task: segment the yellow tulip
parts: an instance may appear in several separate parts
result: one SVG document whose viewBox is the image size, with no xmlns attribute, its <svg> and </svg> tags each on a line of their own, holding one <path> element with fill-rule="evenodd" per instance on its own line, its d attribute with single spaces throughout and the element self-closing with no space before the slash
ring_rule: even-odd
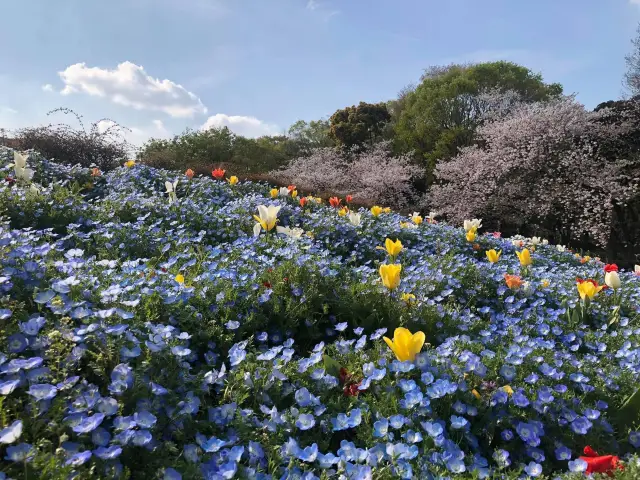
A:
<svg viewBox="0 0 640 480">
<path fill-rule="evenodd" d="M 423 218 L 419 215 L 414 214 L 414 215 L 411 216 L 411 220 L 412 220 L 414 224 L 419 225 L 423 223 Z"/>
<path fill-rule="evenodd" d="M 527 266 L 531 265 L 533 262 L 530 253 L 529 249 L 525 249 L 520 252 L 515 251 L 518 257 L 521 265 L 526 267 Z"/>
<path fill-rule="evenodd" d="M 180 284 L 183 284 L 185 280 L 183 275 L 181 274 L 179 274 L 175 276 L 175 281 Z"/>
<path fill-rule="evenodd" d="M 390 290 L 397 288 L 400 283 L 400 275 L 402 267 L 400 264 L 385 264 L 380 266 L 379 271 L 380 276 L 385 287 L 386 287 Z"/>
<path fill-rule="evenodd" d="M 409 223 L 405 222 L 400 221 L 402 222 L 399 223 L 400 228 L 407 228 L 409 227 Z"/>
<path fill-rule="evenodd" d="M 378 217 L 383 211 L 382 207 L 378 206 L 374 206 L 371 208 L 371 212 L 374 217 Z"/>
<path fill-rule="evenodd" d="M 604 285 L 600 286 L 593 280 L 586 280 L 577 283 L 577 287 L 581 300 L 589 299 L 590 300 L 605 287 Z"/>
<path fill-rule="evenodd" d="M 291 193 L 291 197 L 294 198 L 296 198 L 298 194 L 297 190 L 294 189 Z"/>
<path fill-rule="evenodd" d="M 476 238 L 476 230 L 475 228 L 468 231 L 467 230 L 466 236 L 466 240 L 469 242 L 474 242 Z"/>
<path fill-rule="evenodd" d="M 270 194 L 271 198 L 276 198 L 278 196 L 279 192 L 279 190 L 275 188 L 270 190 Z"/>
<path fill-rule="evenodd" d="M 135 164 L 136 163 L 135 160 L 130 160 L 126 162 L 125 162 L 124 166 L 128 167 L 129 168 L 133 167 Z"/>
<path fill-rule="evenodd" d="M 480 400 L 481 398 L 481 396 L 479 392 L 475 389 L 474 388 L 471 392 L 476 398 Z"/>
<path fill-rule="evenodd" d="M 486 252 L 486 256 L 490 263 L 495 263 L 499 261 L 501 254 L 501 250 L 499 251 L 494 250 L 496 249 L 491 249 L 487 251 Z"/>
<path fill-rule="evenodd" d="M 347 215 L 348 211 L 348 209 L 346 208 L 342 208 L 338 211 L 338 215 L 341 217 L 343 217 Z"/>
<path fill-rule="evenodd" d="M 229 184 L 232 186 L 236 185 L 238 182 L 239 181 L 237 176 L 231 176 L 228 180 Z"/>
<path fill-rule="evenodd" d="M 383 337 L 384 340 L 396 356 L 397 359 L 403 362 L 406 361 L 414 361 L 416 356 L 421 350 L 425 342 L 425 335 L 421 330 L 413 334 L 407 329 L 401 327 L 395 329 L 393 341 L 386 337 Z"/>
<path fill-rule="evenodd" d="M 394 258 L 403 250 L 403 246 L 400 240 L 393 241 L 388 238 L 385 241 L 385 247 L 378 246 L 377 249 L 384 250 L 388 253 L 388 255 Z"/>
<path fill-rule="evenodd" d="M 389 213 L 391 212 L 391 208 L 390 207 L 386 207 L 384 208 L 383 209 L 383 213 Z"/>
<path fill-rule="evenodd" d="M 543 280 L 542 280 L 541 284 L 543 288 L 545 288 L 549 287 L 550 283 L 550 281 L 546 279 L 545 279 Z"/>
</svg>

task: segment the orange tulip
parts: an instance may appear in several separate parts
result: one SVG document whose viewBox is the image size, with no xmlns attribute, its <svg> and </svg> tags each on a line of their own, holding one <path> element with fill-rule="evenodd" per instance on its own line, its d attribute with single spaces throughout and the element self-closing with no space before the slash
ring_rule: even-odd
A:
<svg viewBox="0 0 640 480">
<path fill-rule="evenodd" d="M 305 197 L 301 197 L 303 198 L 300 198 L 299 202 L 301 207 L 303 207 L 305 206 L 307 202 L 307 198 Z"/>
<path fill-rule="evenodd" d="M 185 174 L 190 181 L 193 177 L 194 177 L 195 173 L 192 169 L 190 169 L 190 168 L 186 170 Z"/>
<path fill-rule="evenodd" d="M 92 177 L 96 177 L 101 175 L 101 172 L 98 167 L 94 168 L 93 167 L 91 175 Z"/>
<path fill-rule="evenodd" d="M 296 186 L 294 185 L 289 185 L 287 188 L 289 191 L 290 192 L 296 189 Z"/>
<path fill-rule="evenodd" d="M 349 203 L 353 200 L 353 196 L 351 195 L 347 195 L 346 198 L 346 202 Z"/>
<path fill-rule="evenodd" d="M 504 276 L 505 282 L 508 287 L 513 290 L 515 290 L 519 288 L 523 285 L 523 281 L 522 280 L 519 276 L 515 275 L 513 275 L 505 274 Z"/>
<path fill-rule="evenodd" d="M 225 177 L 224 176 L 226 171 L 224 169 L 218 168 L 213 170 L 212 171 L 212 175 L 215 179 L 220 180 Z"/>
<path fill-rule="evenodd" d="M 340 206 L 341 202 L 342 201 L 338 198 L 336 197 L 331 197 L 329 200 L 330 205 L 335 208 L 337 208 Z"/>
</svg>

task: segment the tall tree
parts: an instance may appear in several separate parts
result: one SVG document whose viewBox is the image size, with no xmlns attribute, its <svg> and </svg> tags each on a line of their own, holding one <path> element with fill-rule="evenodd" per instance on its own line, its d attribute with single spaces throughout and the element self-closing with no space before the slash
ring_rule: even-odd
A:
<svg viewBox="0 0 640 480">
<path fill-rule="evenodd" d="M 624 83 L 631 96 L 635 96 L 640 95 L 640 24 L 637 29 L 636 36 L 632 41 L 632 50 L 625 58 L 627 69 L 627 71 L 624 76 Z"/>
<path fill-rule="evenodd" d="M 402 107 L 395 124 L 395 138 L 397 150 L 405 152 L 414 151 L 423 161 L 428 171 L 432 171 L 437 160 L 450 158 L 455 155 L 460 148 L 472 144 L 475 130 L 486 113 L 486 104 L 481 97 L 489 91 L 508 92 L 515 92 L 522 101 L 533 102 L 559 96 L 562 92 L 562 86 L 558 84 L 545 84 L 541 76 L 522 66 L 510 62 L 500 61 L 488 63 L 431 67 L 425 71 L 417 88 L 413 91 L 403 92 Z"/>
<path fill-rule="evenodd" d="M 340 145 L 348 148 L 365 144 L 373 145 L 381 136 L 385 126 L 391 119 L 386 103 L 371 104 L 360 101 L 359 105 L 344 108 L 337 111 L 330 117 L 330 136 Z"/>
</svg>

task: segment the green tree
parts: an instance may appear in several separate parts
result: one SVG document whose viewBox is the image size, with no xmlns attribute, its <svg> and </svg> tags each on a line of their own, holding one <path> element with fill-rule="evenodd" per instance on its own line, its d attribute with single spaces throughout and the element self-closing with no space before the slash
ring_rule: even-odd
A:
<svg viewBox="0 0 640 480">
<path fill-rule="evenodd" d="M 545 84 L 541 76 L 522 66 L 510 62 L 500 61 L 496 62 L 465 65 L 455 65 L 432 67 L 426 70 L 421 79 L 421 83 L 414 89 L 404 89 L 394 107 L 395 123 L 394 127 L 396 151 L 403 152 L 413 151 L 424 164 L 428 172 L 432 172 L 437 160 L 450 158 L 456 154 L 461 147 L 472 144 L 475 130 L 486 112 L 480 99 L 481 94 L 488 92 L 515 92 L 522 101 L 529 102 L 544 100 L 562 94 L 561 84 Z"/>
<path fill-rule="evenodd" d="M 330 134 L 337 144 L 349 148 L 367 143 L 371 145 L 381 138 L 385 125 L 392 119 L 385 103 L 372 104 L 360 102 L 358 106 L 353 106 L 338 110 L 330 118 Z"/>
<path fill-rule="evenodd" d="M 307 122 L 303 120 L 299 120 L 292 125 L 288 131 L 289 144 L 288 147 L 292 157 L 305 156 L 311 153 L 312 149 L 330 147 L 335 146 L 335 142 L 330 135 L 330 124 L 328 120 L 321 119 L 316 121 Z"/>
</svg>

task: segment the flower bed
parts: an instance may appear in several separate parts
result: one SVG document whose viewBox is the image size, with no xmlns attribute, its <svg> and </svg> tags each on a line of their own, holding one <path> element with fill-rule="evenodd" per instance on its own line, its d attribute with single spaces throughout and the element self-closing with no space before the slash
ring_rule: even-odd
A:
<svg viewBox="0 0 640 480">
<path fill-rule="evenodd" d="M 153 169 L 130 162 L 104 176 L 98 169 L 69 168 L 32 157 L 14 167 L 13 151 L 0 151 L 0 367 L 0 448 L 3 478 L 287 478 L 473 478 L 582 477 L 585 472 L 610 472 L 622 478 L 638 478 L 635 451 L 640 445 L 636 391 L 640 369 L 640 277 L 536 239 L 505 239 L 482 232 L 481 221 L 467 221 L 462 229 L 416 215 L 406 218 L 382 208 L 355 211 L 344 198 L 323 204 L 291 187 L 272 191 L 267 184 L 236 181 L 219 169 L 207 178 Z"/>
</svg>

